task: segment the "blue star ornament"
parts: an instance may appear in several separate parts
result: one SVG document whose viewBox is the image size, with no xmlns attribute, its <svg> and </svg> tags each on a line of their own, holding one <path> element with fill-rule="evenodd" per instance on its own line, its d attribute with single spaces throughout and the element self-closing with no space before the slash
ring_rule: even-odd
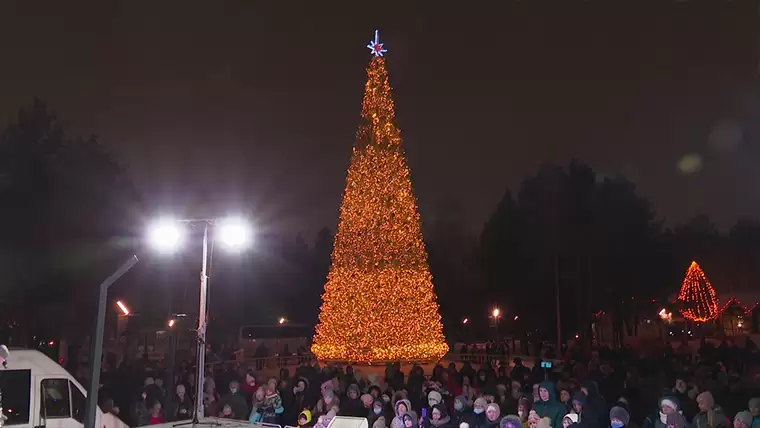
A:
<svg viewBox="0 0 760 428">
<path fill-rule="evenodd" d="M 382 57 L 385 52 L 387 52 L 383 45 L 379 40 L 379 34 L 378 30 L 375 30 L 374 40 L 371 40 L 367 46 L 370 50 L 373 55 L 377 57 Z"/>
</svg>

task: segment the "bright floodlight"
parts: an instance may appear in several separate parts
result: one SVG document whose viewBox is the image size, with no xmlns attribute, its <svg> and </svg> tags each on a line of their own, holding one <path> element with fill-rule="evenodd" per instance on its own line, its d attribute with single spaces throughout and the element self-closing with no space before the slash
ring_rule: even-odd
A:
<svg viewBox="0 0 760 428">
<path fill-rule="evenodd" d="M 160 219 L 151 224 L 148 229 L 148 241 L 150 246 L 155 249 L 162 252 L 172 252 L 179 248 L 182 244 L 184 236 L 184 232 L 182 224 L 171 219 Z"/>
<path fill-rule="evenodd" d="M 252 231 L 248 222 L 241 218 L 229 218 L 220 221 L 216 226 L 216 231 L 215 240 L 229 249 L 238 251 L 246 249 L 251 245 L 252 237 Z"/>
</svg>

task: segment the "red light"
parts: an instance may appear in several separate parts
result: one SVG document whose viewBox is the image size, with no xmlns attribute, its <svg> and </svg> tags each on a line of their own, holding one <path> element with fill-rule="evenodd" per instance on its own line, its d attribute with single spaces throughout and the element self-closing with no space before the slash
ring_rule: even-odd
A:
<svg viewBox="0 0 760 428">
<path fill-rule="evenodd" d="M 59 358 L 59 363 L 62 365 L 64 362 L 65 361 L 64 358 Z"/>
<path fill-rule="evenodd" d="M 515 316 L 514 319 L 514 321 L 517 321 L 519 318 L 519 316 Z"/>
<path fill-rule="evenodd" d="M 656 303 L 654 302 L 657 300 L 653 299 L 651 301 L 652 303 Z"/>
<path fill-rule="evenodd" d="M 51 347 L 55 345 L 55 342 L 53 341 L 49 341 L 48 344 L 48 346 L 52 346 Z"/>
</svg>

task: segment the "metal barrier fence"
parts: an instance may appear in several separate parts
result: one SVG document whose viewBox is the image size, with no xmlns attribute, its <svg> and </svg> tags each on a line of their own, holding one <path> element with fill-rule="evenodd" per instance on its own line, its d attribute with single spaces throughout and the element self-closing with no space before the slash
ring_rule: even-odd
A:
<svg viewBox="0 0 760 428">
<path fill-rule="evenodd" d="M 241 364 L 257 371 L 278 369 L 282 368 L 298 366 L 304 364 L 315 364 L 316 358 L 311 354 L 306 355 L 276 356 L 269 357 L 247 358 L 224 361 L 212 361 L 206 363 L 206 367 L 213 371 L 218 367 L 228 365 Z"/>
<path fill-rule="evenodd" d="M 240 364 L 257 371 L 294 367 L 304 364 L 313 364 L 318 361 L 315 356 L 311 354 L 304 355 L 278 356 L 253 358 L 247 358 L 224 361 L 215 361 L 207 362 L 206 366 L 214 370 L 218 367 L 225 365 L 229 365 Z M 498 361 L 500 365 L 509 365 L 512 359 L 518 355 L 474 353 L 467 353 L 451 352 L 437 362 L 469 362 L 475 365 L 489 364 L 493 361 Z M 525 360 L 532 360 L 532 357 L 526 357 L 520 356 Z M 429 363 L 435 363 L 435 361 L 430 361 Z"/>
</svg>

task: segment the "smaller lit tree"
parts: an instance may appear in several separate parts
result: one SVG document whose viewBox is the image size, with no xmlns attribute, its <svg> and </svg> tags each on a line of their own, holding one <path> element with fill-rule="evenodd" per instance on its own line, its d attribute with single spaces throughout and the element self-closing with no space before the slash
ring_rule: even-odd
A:
<svg viewBox="0 0 760 428">
<path fill-rule="evenodd" d="M 687 319 L 694 322 L 704 322 L 712 319 L 716 317 L 718 313 L 718 305 L 716 293 L 703 271 L 695 261 L 693 261 L 687 271 L 680 290 L 679 295 L 677 300 L 684 305 L 681 311 L 682 315 Z"/>
</svg>

